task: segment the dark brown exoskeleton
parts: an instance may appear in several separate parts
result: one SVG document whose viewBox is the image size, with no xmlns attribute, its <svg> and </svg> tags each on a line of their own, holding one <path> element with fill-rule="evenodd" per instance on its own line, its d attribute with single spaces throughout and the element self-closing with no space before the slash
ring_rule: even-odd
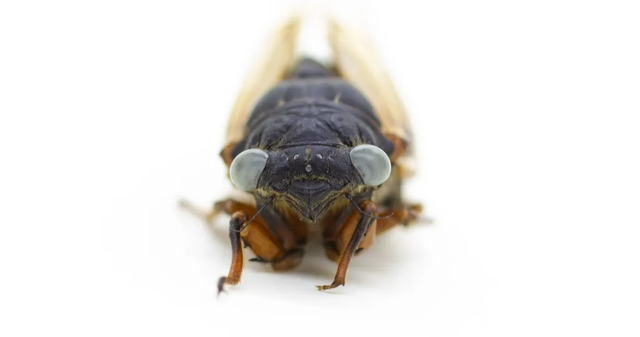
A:
<svg viewBox="0 0 640 337">
<path fill-rule="evenodd" d="M 329 21 L 329 39 L 333 52 L 333 65 L 324 65 L 308 58 L 298 56 L 295 51 L 300 19 L 292 18 L 276 31 L 244 85 L 234 107 L 228 127 L 227 142 L 221 155 L 229 169 L 229 175 L 235 187 L 247 197 L 217 201 L 208 219 L 221 212 L 230 215 L 230 237 L 232 249 L 232 262 L 228 276 L 220 278 L 219 291 L 227 284 L 236 285 L 240 280 L 244 262 L 243 245 L 256 253 L 255 261 L 269 262 L 275 270 L 290 269 L 299 264 L 302 258 L 310 226 L 317 226 L 323 235 L 326 252 L 329 258 L 339 262 L 333 283 L 317 287 L 322 291 L 343 285 L 351 258 L 371 246 L 375 236 L 399 224 L 406 225 L 416 220 L 421 212 L 421 205 L 404 203 L 401 196 L 401 182 L 410 174 L 411 136 L 408 120 L 393 86 L 372 49 L 363 37 L 333 21 Z"/>
</svg>

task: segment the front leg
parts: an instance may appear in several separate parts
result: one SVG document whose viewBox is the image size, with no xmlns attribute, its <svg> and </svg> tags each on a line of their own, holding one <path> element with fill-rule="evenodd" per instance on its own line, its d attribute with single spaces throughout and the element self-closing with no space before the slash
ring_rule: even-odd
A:
<svg viewBox="0 0 640 337">
<path fill-rule="evenodd" d="M 222 291 L 225 284 L 235 285 L 240 282 L 244 261 L 243 248 L 250 248 L 257 257 L 250 260 L 251 261 L 270 263 L 274 270 L 287 270 L 296 267 L 302 260 L 304 246 L 307 240 L 307 229 L 302 222 L 276 222 L 268 223 L 262 215 L 257 216 L 252 222 L 247 225 L 247 221 L 258 211 L 255 206 L 230 199 L 226 199 L 215 203 L 210 212 L 203 211 L 185 201 L 181 202 L 181 206 L 209 223 L 219 214 L 229 214 L 231 218 L 229 225 L 229 235 L 232 251 L 232 260 L 228 276 L 219 278 L 218 291 Z M 246 226 L 243 231 L 239 230 Z"/>
<path fill-rule="evenodd" d="M 361 214 L 356 210 L 353 215 L 349 217 L 341 227 L 346 228 L 352 227 L 353 223 L 357 221 L 355 228 L 347 244 L 340 254 L 337 270 L 333 281 L 330 285 L 316 286 L 320 290 L 325 290 L 332 289 L 345 284 L 346 275 L 351 259 L 358 249 L 361 242 L 367 233 L 370 227 L 375 226 L 378 211 L 374 203 L 370 201 L 363 201 L 359 206 L 365 214 Z M 373 236 L 376 231 L 372 231 Z"/>
<path fill-rule="evenodd" d="M 232 260 L 228 276 L 220 278 L 218 282 L 218 293 L 222 292 L 224 284 L 234 285 L 238 284 L 240 281 L 244 263 L 243 250 L 240 230 L 247 221 L 248 217 L 246 213 L 242 211 L 238 211 L 231 216 L 229 228 L 229 236 L 232 248 Z"/>
</svg>

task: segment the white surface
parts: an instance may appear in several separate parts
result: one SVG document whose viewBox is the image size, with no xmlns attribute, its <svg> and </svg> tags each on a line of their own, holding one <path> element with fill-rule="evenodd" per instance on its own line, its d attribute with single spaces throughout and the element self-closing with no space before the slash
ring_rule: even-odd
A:
<svg viewBox="0 0 640 337">
<path fill-rule="evenodd" d="M 7 1 L 0 4 L 0 312 L 0 336 L 156 336 L 305 335 L 368 335 L 373 332 L 395 336 L 423 334 L 433 336 L 638 336 L 639 330 L 640 184 L 640 95 L 640 11 L 633 1 L 491 1 L 401 2 L 342 2 L 343 15 L 359 13 L 369 25 L 411 112 L 420 150 L 421 173 L 409 186 L 409 197 L 424 202 L 436 223 L 408 230 L 396 230 L 379 240 L 373 249 L 352 263 L 346 287 L 322 294 L 313 286 L 330 282 L 335 270 L 315 241 L 300 269 L 279 275 L 264 267 L 248 264 L 242 284 L 215 300 L 215 281 L 227 271 L 230 257 L 224 218 L 217 226 L 222 238 L 211 236 L 200 222 L 177 209 L 177 199 L 184 196 L 203 206 L 223 196 L 230 185 L 224 178 L 222 161 L 218 158 L 226 117 L 246 68 L 261 40 L 287 3 L 246 2 L 68 1 Z"/>
</svg>

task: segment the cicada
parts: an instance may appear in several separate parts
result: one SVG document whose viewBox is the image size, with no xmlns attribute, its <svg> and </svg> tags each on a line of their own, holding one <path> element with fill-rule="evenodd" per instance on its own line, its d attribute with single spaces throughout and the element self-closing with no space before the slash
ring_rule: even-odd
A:
<svg viewBox="0 0 640 337">
<path fill-rule="evenodd" d="M 228 169 L 229 177 L 240 197 L 233 197 L 215 203 L 208 219 L 224 212 L 230 216 L 229 231 L 232 259 L 228 275 L 220 278 L 217 291 L 222 291 L 225 284 L 234 285 L 240 283 L 244 262 L 243 249 L 251 249 L 256 257 L 251 260 L 269 263 L 276 271 L 295 268 L 302 260 L 310 229 L 315 228 L 322 234 L 326 255 L 338 264 L 332 284 L 318 286 L 318 290 L 327 290 L 343 285 L 351 259 L 371 247 L 376 236 L 398 225 L 407 225 L 418 220 L 422 205 L 406 203 L 402 197 L 402 181 L 413 173 L 413 148 L 410 124 L 398 94 L 374 49 L 365 36 L 333 19 L 327 19 L 327 38 L 332 51 L 331 64 L 324 64 L 298 53 L 296 49 L 302 18 L 292 17 L 274 30 L 240 90 L 228 123 L 226 144 L 220 154 Z"/>
</svg>

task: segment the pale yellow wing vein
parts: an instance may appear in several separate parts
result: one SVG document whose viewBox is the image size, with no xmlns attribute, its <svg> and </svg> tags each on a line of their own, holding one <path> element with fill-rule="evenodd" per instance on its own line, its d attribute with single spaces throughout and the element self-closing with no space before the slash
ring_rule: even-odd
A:
<svg viewBox="0 0 640 337">
<path fill-rule="evenodd" d="M 257 59 L 253 64 L 243 84 L 233 107 L 227 128 L 226 144 L 238 142 L 243 139 L 244 127 L 254 106 L 263 95 L 282 80 L 296 60 L 296 47 L 300 26 L 300 17 L 292 17 L 274 31 L 262 49 Z"/>
<path fill-rule="evenodd" d="M 334 19 L 329 19 L 329 39 L 333 52 L 334 60 L 338 73 L 362 92 L 370 102 L 381 120 L 383 132 L 395 135 L 407 141 L 408 147 L 404 157 L 400 161 L 398 165 L 402 165 L 403 176 L 410 176 L 413 172 L 413 162 L 414 148 L 412 140 L 412 131 L 406 111 L 392 81 L 373 46 L 367 36 L 353 29 L 349 29 Z"/>
</svg>

